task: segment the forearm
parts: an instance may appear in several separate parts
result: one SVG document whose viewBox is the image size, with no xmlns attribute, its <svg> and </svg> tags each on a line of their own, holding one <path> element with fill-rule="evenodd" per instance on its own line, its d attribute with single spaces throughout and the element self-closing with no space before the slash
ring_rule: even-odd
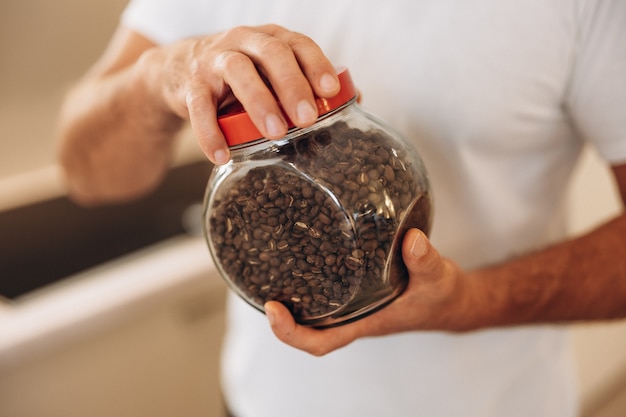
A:
<svg viewBox="0 0 626 417">
<path fill-rule="evenodd" d="M 142 195 L 157 185 L 168 168 L 173 140 L 183 121 L 163 105 L 148 88 L 149 78 L 136 64 L 111 74 L 83 79 L 68 95 L 62 110 L 60 122 L 60 160 L 65 173 L 70 195 L 81 203 L 90 204 L 128 200 Z"/>
<path fill-rule="evenodd" d="M 626 215 L 622 215 L 585 235 L 521 257 L 499 265 L 471 272 L 466 277 L 478 290 L 473 293 L 483 301 L 473 304 L 483 306 L 482 317 L 477 317 L 476 327 L 483 327 L 535 323 L 547 323 L 620 318 L 626 317 Z"/>
</svg>

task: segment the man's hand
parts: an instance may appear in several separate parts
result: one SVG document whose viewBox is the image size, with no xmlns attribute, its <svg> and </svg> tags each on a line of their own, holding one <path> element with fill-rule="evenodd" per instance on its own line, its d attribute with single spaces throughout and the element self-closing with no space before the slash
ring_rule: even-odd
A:
<svg viewBox="0 0 626 417">
<path fill-rule="evenodd" d="M 327 329 L 317 329 L 297 324 L 287 308 L 279 302 L 273 301 L 266 303 L 265 310 L 274 333 L 283 342 L 317 356 L 326 354 L 344 346 L 361 337 L 376 336 L 415 330 L 441 330 L 458 331 L 469 330 L 475 326 L 475 311 L 470 310 L 472 294 L 467 287 L 464 278 L 464 273 L 451 261 L 441 257 L 422 232 L 413 228 L 407 233 L 403 243 L 403 257 L 409 272 L 409 283 L 407 288 L 397 299 L 381 310 L 354 322 Z"/>
<path fill-rule="evenodd" d="M 306 36 L 275 25 L 267 25 L 255 27 L 238 27 L 217 35 L 186 40 L 167 47 L 157 48 L 144 55 L 142 62 L 144 69 L 140 71 L 153 75 L 146 80 L 156 89 L 156 96 L 162 98 L 167 106 L 180 117 L 189 120 L 203 150 L 209 159 L 218 164 L 228 162 L 228 149 L 217 123 L 217 111 L 221 104 L 234 96 L 240 101 L 261 133 L 267 138 L 278 139 L 286 134 L 288 125 L 271 90 L 275 93 L 288 117 L 296 126 L 305 127 L 314 123 L 318 116 L 314 96 L 331 97 L 338 93 L 339 85 L 335 70 L 316 43 Z"/>
<path fill-rule="evenodd" d="M 160 47 L 138 33 L 123 27 L 118 28 L 105 53 L 65 98 L 59 122 L 59 159 L 64 172 L 69 194 L 80 204 L 92 205 L 131 200 L 144 195 L 158 185 L 169 168 L 173 143 L 185 120 L 189 120 L 201 148 L 210 160 L 218 164 L 228 162 L 229 149 L 217 124 L 217 109 L 235 98 L 240 101 L 261 133 L 271 139 L 281 138 L 287 131 L 287 124 L 273 94 L 273 89 L 286 114 L 296 126 L 305 127 L 315 122 L 317 115 L 314 96 L 329 98 L 337 94 L 340 88 L 335 69 L 315 43 L 306 36 L 275 25 L 254 27 L 240 27 L 218 34 L 179 41 Z"/>
</svg>

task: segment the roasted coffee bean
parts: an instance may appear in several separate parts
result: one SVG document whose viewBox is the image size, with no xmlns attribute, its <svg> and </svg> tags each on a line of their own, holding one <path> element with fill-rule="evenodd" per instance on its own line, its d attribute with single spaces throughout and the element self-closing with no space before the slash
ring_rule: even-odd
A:
<svg viewBox="0 0 626 417">
<path fill-rule="evenodd" d="M 417 227 L 428 233 L 431 219 L 431 202 L 424 179 L 415 174 L 413 160 L 406 149 L 388 140 L 383 132 L 352 128 L 344 122 L 337 122 L 325 128 L 295 139 L 276 149 L 277 158 L 271 164 L 256 166 L 223 187 L 226 191 L 216 196 L 208 220 L 208 228 L 216 256 L 232 284 L 261 309 L 268 300 L 278 300 L 285 304 L 299 322 L 308 323 L 341 312 L 353 303 L 361 307 L 378 297 L 390 286 L 402 285 L 408 275 L 401 256 L 401 240 L 408 227 Z"/>
</svg>

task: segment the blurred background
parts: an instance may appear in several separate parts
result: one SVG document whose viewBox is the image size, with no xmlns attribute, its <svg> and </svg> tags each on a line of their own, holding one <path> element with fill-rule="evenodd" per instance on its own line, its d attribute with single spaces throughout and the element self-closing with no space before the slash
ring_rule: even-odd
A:
<svg viewBox="0 0 626 417">
<path fill-rule="evenodd" d="M 127 0 L 87 1 L 3 0 L 0 4 L 0 417 L 94 417 L 167 416 L 204 417 L 223 416 L 218 380 L 218 357 L 222 337 L 225 287 L 213 267 L 203 238 L 199 234 L 199 207 L 211 167 L 205 162 L 192 137 L 186 131 L 181 135 L 175 166 L 162 187 L 146 198 L 132 204 L 87 210 L 75 206 L 65 198 L 55 161 L 56 145 L 55 138 L 56 120 L 63 95 L 103 51 Z"/>
<path fill-rule="evenodd" d="M 223 332 L 225 286 L 217 275 L 198 229 L 200 205 L 210 168 L 187 130 L 181 135 L 175 166 L 161 188 L 146 198 L 132 204 L 88 210 L 77 207 L 65 198 L 55 160 L 55 122 L 63 94 L 103 51 L 127 0 L 90 1 L 68 0 L 3 0 L 0 4 L 0 417 L 60 416 L 100 417 L 163 416 L 208 417 L 224 415 L 217 378 L 219 349 Z M 626 326 L 625 322 L 573 326 L 584 417 L 623 417 L 626 413 Z M 569 197 L 573 204 L 570 219 L 572 233 L 581 233 L 619 210 L 612 182 L 592 150 L 586 150 Z"/>
</svg>

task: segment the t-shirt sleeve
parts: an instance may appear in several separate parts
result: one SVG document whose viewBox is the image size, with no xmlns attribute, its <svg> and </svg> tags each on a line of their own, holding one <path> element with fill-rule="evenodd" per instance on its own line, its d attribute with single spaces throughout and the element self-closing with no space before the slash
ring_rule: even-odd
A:
<svg viewBox="0 0 626 417">
<path fill-rule="evenodd" d="M 587 1 L 587 7 L 582 9 L 577 43 L 573 58 L 574 62 L 566 104 L 575 125 L 582 137 L 595 146 L 602 157 L 614 164 L 626 162 L 626 1 L 620 0 Z"/>
<path fill-rule="evenodd" d="M 150 0 L 149 0 L 131 0 L 121 15 L 121 25 L 131 29 L 141 34 L 157 44 L 167 44 L 185 38 L 214 32 L 216 28 L 212 27 L 211 22 L 202 22 L 201 19 L 206 16 L 203 10 L 211 6 L 211 1 Z"/>
</svg>

